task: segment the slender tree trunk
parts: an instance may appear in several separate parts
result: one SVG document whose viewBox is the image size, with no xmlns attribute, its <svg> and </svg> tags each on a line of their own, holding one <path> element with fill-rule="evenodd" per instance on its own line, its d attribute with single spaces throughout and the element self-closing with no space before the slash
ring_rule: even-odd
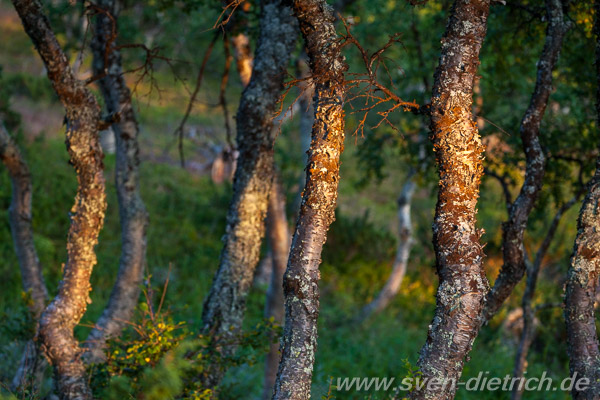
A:
<svg viewBox="0 0 600 400">
<path fill-rule="evenodd" d="M 92 45 L 94 59 L 93 63 L 94 75 L 107 74 L 102 78 L 98 82 L 109 115 L 117 115 L 117 122 L 112 125 L 116 141 L 116 165 L 115 178 L 121 223 L 122 243 L 121 256 L 118 275 L 107 305 L 88 337 L 86 345 L 90 352 L 88 362 L 98 362 L 104 359 L 106 340 L 117 336 L 131 317 L 137 304 L 146 263 L 146 233 L 148 222 L 148 214 L 139 192 L 139 147 L 138 143 L 139 127 L 133 110 L 130 92 L 123 77 L 123 70 L 119 51 L 111 47 L 112 33 L 117 31 L 116 26 L 120 5 L 118 0 L 100 0 L 95 4 L 109 13 L 99 13 L 96 18 L 95 33 Z"/>
<path fill-rule="evenodd" d="M 412 246 L 414 242 L 412 225 L 411 220 L 411 204 L 416 185 L 414 180 L 416 172 L 413 168 L 407 179 L 402 189 L 401 195 L 398 199 L 398 214 L 399 242 L 391 274 L 384 286 L 375 299 L 365 306 L 359 314 L 358 321 L 363 321 L 373 314 L 379 313 L 388 305 L 398 292 L 406 272 L 408 260 Z"/>
<path fill-rule="evenodd" d="M 577 375 L 577 379 L 587 378 L 591 384 L 586 390 L 573 389 L 572 396 L 576 399 L 600 399 L 600 353 L 594 313 L 594 304 L 600 270 L 600 212 L 599 208 L 600 200 L 600 157 L 596 164 L 596 171 L 590 183 L 580 211 L 574 249 L 567 277 L 565 300 L 565 316 L 567 329 L 568 349 L 571 376 Z M 600 0 L 594 0 L 595 16 L 597 92 L 596 110 L 600 124 Z"/>
<path fill-rule="evenodd" d="M 547 0 L 548 24 L 544 47 L 537 66 L 537 78 L 535 88 L 528 108 L 522 120 L 520 127 L 520 132 L 523 148 L 526 158 L 526 166 L 525 179 L 517 199 L 509 207 L 509 218 L 503 225 L 503 259 L 504 263 L 491 291 L 487 294 L 483 320 L 487 322 L 492 318 L 522 278 L 526 270 L 526 258 L 523 237 L 529 217 L 541 190 L 545 171 L 545 157 L 539 139 L 539 130 L 552 88 L 552 72 L 558 59 L 564 36 L 569 27 L 564 20 L 561 0 Z"/>
<path fill-rule="evenodd" d="M 345 94 L 344 77 L 347 65 L 342 55 L 335 29 L 332 9 L 325 0 L 295 0 L 291 2 L 305 41 L 315 86 L 314 108 L 315 116 L 312 131 L 312 142 L 309 150 L 305 186 L 299 215 L 291 247 L 289 260 L 284 278 L 285 308 L 285 324 L 282 342 L 282 354 L 273 399 L 309 399 L 313 367 L 317 341 L 317 321 L 319 310 L 319 293 L 318 286 L 320 258 L 329 227 L 333 221 L 337 199 L 340 159 L 344 143 L 344 116 L 343 107 Z"/>
<path fill-rule="evenodd" d="M 275 174 L 268 205 L 267 228 L 268 243 L 271 250 L 272 262 L 272 269 L 271 280 L 267 294 L 265 308 L 265 318 L 272 318 L 278 324 L 283 323 L 284 313 L 283 279 L 289 255 L 291 240 L 291 234 L 288 227 L 285 205 L 285 197 L 278 174 Z M 272 397 L 279 361 L 279 343 L 271 343 L 265 362 L 265 371 L 263 395 L 263 399 L 267 400 Z"/>
<path fill-rule="evenodd" d="M 12 190 L 11 204 L 9 210 L 9 217 L 14 246 L 19 263 L 24 291 L 30 295 L 32 301 L 30 310 L 37 320 L 46 306 L 48 295 L 42 274 L 42 270 L 34 243 L 31 206 L 32 200 L 32 183 L 29 168 L 18 147 L 6 129 L 2 121 L 0 119 L 0 158 L 7 169 L 11 180 Z"/>
<path fill-rule="evenodd" d="M 31 298 L 30 311 L 37 322 L 45 307 L 48 296 L 42 273 L 42 268 L 35 248 L 32 225 L 32 183 L 29 168 L 18 147 L 0 119 L 0 158 L 7 169 L 11 179 L 12 191 L 11 204 L 9 210 L 9 216 L 14 246 L 19 263 L 24 290 L 28 293 Z M 44 370 L 47 365 L 41 356 L 39 349 L 35 341 L 29 340 L 26 345 L 16 373 L 10 386 L 14 391 L 28 386 L 39 387 Z"/>
<path fill-rule="evenodd" d="M 237 138 L 239 154 L 234 180 L 233 197 L 228 213 L 225 243 L 221 256 L 220 264 L 204 306 L 202 319 L 205 331 L 214 337 L 217 345 L 226 344 L 217 349 L 223 356 L 231 356 L 235 351 L 236 346 L 225 343 L 240 331 L 245 309 L 245 302 L 259 257 L 260 248 L 265 228 L 264 223 L 273 174 L 273 150 L 272 117 L 283 86 L 287 64 L 295 45 L 296 29 L 290 9 L 280 0 L 263 0 L 259 25 L 261 29 L 250 83 L 243 92 L 237 116 Z M 225 371 L 215 363 L 203 378 L 204 385 L 209 388 L 216 387 Z"/>
<path fill-rule="evenodd" d="M 476 208 L 482 171 L 482 156 L 484 149 L 472 113 L 473 85 L 479 63 L 479 53 L 485 36 L 490 5 L 488 0 L 456 0 L 453 6 L 442 44 L 440 62 L 435 75 L 431 105 L 431 120 L 432 138 L 440 175 L 440 184 L 433 228 L 434 234 L 433 241 L 437 259 L 436 266 L 440 281 L 437 296 L 437 305 L 434 318 L 429 330 L 426 343 L 421 351 L 418 365 L 424 378 L 445 380 L 445 385 L 427 385 L 410 393 L 410 399 L 452 399 L 457 388 L 452 382 L 457 382 L 462 372 L 463 365 L 478 331 L 478 323 L 488 285 L 482 265 L 483 252 L 480 242 L 481 232 L 476 229 Z"/>
<path fill-rule="evenodd" d="M 534 337 L 535 329 L 534 321 L 535 319 L 535 310 L 532 305 L 536 288 L 538 276 L 542 262 L 553 239 L 563 215 L 567 211 L 576 203 L 580 196 L 578 195 L 560 207 L 553 219 L 545 237 L 536 254 L 533 264 L 529 266 L 528 265 L 526 287 L 522 300 L 523 318 L 523 329 L 516 356 L 513 377 L 518 378 L 523 378 L 526 369 L 528 352 Z M 511 399 L 518 400 L 522 399 L 523 389 L 522 385 L 515 385 L 512 392 Z"/>
<path fill-rule="evenodd" d="M 67 242 L 67 260 L 63 270 L 63 277 L 56 296 L 41 316 L 38 335 L 45 353 L 55 369 L 56 379 L 61 399 L 88 399 L 92 397 L 87 381 L 84 365 L 80 357 L 81 351 L 72 331 L 83 315 L 90 300 L 89 293 L 91 289 L 89 279 L 96 260 L 94 248 L 98 240 L 98 235 L 103 224 L 106 205 L 102 158 L 103 154 L 98 141 L 98 131 L 100 110 L 95 98 L 82 82 L 75 78 L 65 55 L 60 47 L 38 0 L 12 0 L 26 31 L 32 40 L 46 67 L 49 78 L 66 111 L 66 141 L 71 163 L 77 172 L 78 186 L 75 203 L 70 211 L 71 222 Z"/>
</svg>

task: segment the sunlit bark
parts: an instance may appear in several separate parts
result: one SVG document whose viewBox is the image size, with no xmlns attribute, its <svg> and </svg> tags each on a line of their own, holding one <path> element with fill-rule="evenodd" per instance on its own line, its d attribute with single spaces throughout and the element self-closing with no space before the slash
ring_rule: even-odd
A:
<svg viewBox="0 0 600 400">
<path fill-rule="evenodd" d="M 438 199 L 433 229 L 437 272 L 440 280 L 437 296 L 437 305 L 434 318 L 430 326 L 426 343 L 421 351 L 418 366 L 424 378 L 450 381 L 460 378 L 465 360 L 477 335 L 484 297 L 488 289 L 488 282 L 482 267 L 483 250 L 480 241 L 481 232 L 476 229 L 476 208 L 482 171 L 483 146 L 477 128 L 472 116 L 473 86 L 479 63 L 479 53 L 485 36 L 490 5 L 488 0 L 456 0 L 453 6 L 442 44 L 440 62 L 435 74 L 431 107 L 431 120 L 432 138 L 440 175 Z M 426 385 L 411 392 L 410 399 L 450 399 L 454 397 L 456 386 L 448 385 Z"/>
<path fill-rule="evenodd" d="M 103 156 L 98 139 L 98 131 L 100 111 L 95 98 L 82 82 L 75 78 L 65 55 L 60 47 L 38 0 L 12 0 L 26 31 L 32 40 L 46 67 L 49 79 L 65 109 L 66 141 L 71 163 L 77 172 L 78 186 L 75 203 L 70 211 L 71 222 L 67 242 L 67 260 L 63 270 L 63 277 L 57 295 L 41 316 L 38 336 L 44 350 L 55 369 L 56 382 L 62 399 L 87 399 L 92 397 L 87 382 L 85 367 L 80 357 L 82 351 L 72 331 L 83 315 L 90 300 L 89 293 L 91 289 L 89 279 L 96 260 L 94 249 L 103 224 L 106 202 L 102 160 Z"/>
<path fill-rule="evenodd" d="M 324 0 L 296 0 L 291 2 L 300 25 L 315 82 L 314 110 L 315 114 L 306 172 L 306 181 L 299 215 L 291 247 L 287 269 L 284 278 L 285 308 L 285 324 L 282 342 L 282 354 L 273 399 L 309 399 L 317 338 L 317 320 L 319 312 L 319 296 L 318 283 L 322 249 L 330 226 L 334 219 L 339 179 L 340 158 L 344 144 L 344 116 L 343 107 L 345 94 L 344 77 L 347 67 L 337 40 L 332 9 Z"/>
</svg>

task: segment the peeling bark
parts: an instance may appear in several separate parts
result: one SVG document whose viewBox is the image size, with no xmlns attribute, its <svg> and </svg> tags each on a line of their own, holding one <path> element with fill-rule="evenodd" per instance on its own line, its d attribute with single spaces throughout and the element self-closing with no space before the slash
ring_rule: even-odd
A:
<svg viewBox="0 0 600 400">
<path fill-rule="evenodd" d="M 113 34 L 117 32 L 116 24 L 120 6 L 118 0 L 99 0 L 96 5 L 111 14 L 113 21 L 108 15 L 100 13 L 96 16 L 95 33 L 91 47 L 94 55 L 93 65 L 94 75 L 106 74 L 97 81 L 109 115 L 118 115 L 117 122 L 112 125 L 116 141 L 116 162 L 115 179 L 121 224 L 122 248 L 118 275 L 107 305 L 88 337 L 86 345 L 89 351 L 88 362 L 99 362 L 103 360 L 107 340 L 118 335 L 132 316 L 138 301 L 146 262 L 146 234 L 148 222 L 148 214 L 139 192 L 139 147 L 138 143 L 139 127 L 133 110 L 130 91 L 124 79 L 120 51 L 110 47 Z"/>
<path fill-rule="evenodd" d="M 286 268 L 289 255 L 291 240 L 291 234 L 288 227 L 287 218 L 285 210 L 285 197 L 278 174 L 275 174 L 268 205 L 267 224 L 267 231 L 268 243 L 271 250 L 272 268 L 271 280 L 266 297 L 265 312 L 265 318 L 273 318 L 274 322 L 282 325 L 284 318 L 284 305 L 283 278 Z M 279 360 L 280 343 L 272 343 L 266 356 L 263 399 L 267 400 L 271 398 L 276 379 Z"/>
<path fill-rule="evenodd" d="M 572 393 L 574 399 L 600 399 L 600 355 L 597 331 L 595 321 L 594 304 L 600 270 L 600 209 L 600 157 L 596 163 L 596 171 L 590 183 L 580 211 L 573 253 L 567 277 L 565 300 L 565 316 L 567 329 L 568 351 L 571 376 L 577 374 L 577 379 L 588 378 L 592 385 L 586 390 L 578 391 L 574 389 Z M 595 16 L 597 92 L 596 110 L 600 124 L 600 0 L 594 0 Z"/>
<path fill-rule="evenodd" d="M 536 84 L 528 107 L 520 125 L 520 134 L 526 159 L 526 166 L 525 179 L 519 194 L 514 203 L 509 206 L 509 218 L 503 225 L 503 259 L 504 263 L 491 291 L 487 295 L 485 308 L 483 316 L 483 323 L 492 318 L 512 292 L 515 286 L 519 283 L 526 271 L 526 258 L 523 237 L 529 217 L 541 190 L 545 171 L 545 157 L 539 141 L 539 130 L 552 88 L 552 72 L 557 61 L 564 37 L 568 29 L 568 25 L 564 19 L 561 0 L 547 0 L 548 23 L 544 47 L 537 65 L 537 75 Z"/>
<path fill-rule="evenodd" d="M 290 2 L 299 21 L 302 34 L 304 38 L 312 74 L 315 80 L 314 119 L 306 173 L 306 182 L 287 267 L 284 277 L 285 309 L 285 324 L 282 342 L 282 355 L 277 377 L 273 399 L 309 399 L 313 367 L 317 341 L 317 321 L 319 310 L 319 295 L 318 286 L 320 258 L 329 227 L 334 220 L 339 176 L 340 159 L 344 143 L 344 116 L 343 107 L 345 94 L 344 77 L 347 65 L 342 55 L 334 24 L 333 9 L 323 0 L 295 0 Z"/>
<path fill-rule="evenodd" d="M 227 341 L 240 330 L 244 314 L 246 299 L 259 258 L 260 248 L 265 229 L 264 221 L 267 210 L 268 197 L 273 177 L 273 152 L 272 117 L 283 86 L 287 64 L 295 45 L 296 27 L 289 7 L 285 6 L 281 0 L 263 0 L 260 21 L 260 32 L 251 81 L 243 92 L 237 116 L 237 141 L 239 153 L 233 188 L 234 194 L 228 213 L 224 248 L 221 255 L 220 264 L 204 306 L 202 320 L 205 332 L 213 336 L 217 343 Z M 216 387 L 225 372 L 217 365 L 213 365 L 203 378 L 203 384 L 209 388 Z M 222 355 L 229 356 L 235 352 L 235 346 L 227 345 L 219 348 Z"/>
<path fill-rule="evenodd" d="M 42 273 L 42 268 L 35 248 L 32 225 L 32 183 L 29 168 L 18 147 L 0 119 L 0 158 L 7 169 L 11 180 L 12 190 L 11 204 L 9 210 L 9 218 L 14 245 L 20 267 L 24 291 L 30 295 L 32 302 L 29 309 L 37 322 L 46 305 L 48 295 Z M 30 381 L 33 386 L 39 386 L 46 366 L 35 341 L 29 340 L 26 345 L 16 373 L 11 384 L 11 390 L 27 387 Z"/>
<path fill-rule="evenodd" d="M 438 199 L 433 227 L 437 272 L 440 280 L 437 296 L 437 305 L 434 318 L 430 326 L 426 343 L 421 351 L 418 365 L 424 378 L 458 381 L 462 372 L 464 361 L 478 332 L 478 323 L 488 285 L 482 265 L 483 252 L 480 242 L 481 232 L 476 229 L 476 206 L 479 195 L 479 186 L 483 171 L 482 162 L 484 148 L 472 116 L 473 86 L 479 63 L 479 53 L 485 36 L 489 11 L 489 0 L 455 0 L 442 43 L 440 62 L 435 74 L 431 107 L 431 120 L 432 138 L 440 175 Z M 450 399 L 454 397 L 456 386 L 448 384 L 443 386 L 428 385 L 411 393 L 410 399 Z"/>
<path fill-rule="evenodd" d="M 103 224 L 106 205 L 102 158 L 103 154 L 98 140 L 98 131 L 100 110 L 95 98 L 82 82 L 76 79 L 70 67 L 66 56 L 60 47 L 38 0 L 13 0 L 13 4 L 20 17 L 26 32 L 32 40 L 46 67 L 49 78 L 66 112 L 66 143 L 71 163 L 77 172 L 78 186 L 75 202 L 70 213 L 71 222 L 67 242 L 67 260 L 63 270 L 63 279 L 60 284 L 57 295 L 41 316 L 38 334 L 42 347 L 55 370 L 57 386 L 62 399 L 88 399 L 92 397 L 86 378 L 85 367 L 80 357 L 81 351 L 72 331 L 83 315 L 90 300 L 89 293 L 91 289 L 89 279 L 96 260 L 94 248 L 98 240 L 98 235 Z"/>
<path fill-rule="evenodd" d="M 412 246 L 414 242 L 412 225 L 411 220 L 411 207 L 412 199 L 416 186 L 414 179 L 416 171 L 413 169 L 402 189 L 401 195 L 398 199 L 398 214 L 399 242 L 391 274 L 382 289 L 378 294 L 375 299 L 365 306 L 359 314 L 358 320 L 363 321 L 372 315 L 380 312 L 388 305 L 398 292 L 406 272 L 408 260 Z"/>
</svg>

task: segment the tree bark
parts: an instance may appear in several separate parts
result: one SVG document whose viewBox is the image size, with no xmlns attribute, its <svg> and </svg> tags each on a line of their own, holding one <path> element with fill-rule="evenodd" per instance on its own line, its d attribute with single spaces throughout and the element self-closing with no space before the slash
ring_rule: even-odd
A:
<svg viewBox="0 0 600 400">
<path fill-rule="evenodd" d="M 518 378 L 523 378 L 526 369 L 528 352 L 534 337 L 535 329 L 535 310 L 532 305 L 541 264 L 554 237 L 562 217 L 577 201 L 580 195 L 576 196 L 560 207 L 554 217 L 543 241 L 536 253 L 534 261 L 532 265 L 528 266 L 527 274 L 526 287 L 522 300 L 523 318 L 523 329 L 516 356 L 513 377 Z M 522 399 L 523 389 L 522 385 L 515 385 L 511 395 L 511 400 L 518 400 Z"/>
<path fill-rule="evenodd" d="M 600 200 L 600 157 L 596 163 L 596 171 L 590 183 L 580 211 L 578 222 L 578 229 L 575 241 L 573 254 L 567 276 L 565 299 L 565 317 L 567 329 L 568 351 L 571 376 L 577 375 L 577 379 L 586 378 L 592 383 L 587 390 L 578 390 L 574 388 L 572 394 L 574 399 L 600 399 L 600 353 L 595 321 L 594 304 L 600 270 L 600 212 L 599 208 Z M 596 110 L 600 124 L 600 0 L 594 0 L 595 16 L 597 92 Z"/>
<path fill-rule="evenodd" d="M 122 247 L 118 276 L 107 305 L 88 337 L 86 346 L 89 350 L 88 362 L 99 362 L 103 360 L 106 340 L 117 336 L 131 317 L 137 304 L 146 263 L 146 258 L 148 214 L 139 192 L 139 147 L 138 143 L 139 127 L 133 110 L 130 91 L 124 79 L 120 52 L 110 46 L 115 46 L 113 34 L 117 33 L 117 21 L 120 5 L 118 0 L 100 0 L 95 4 L 109 13 L 99 13 L 96 18 L 95 34 L 92 42 L 94 75 L 106 75 L 97 81 L 109 115 L 116 115 L 117 122 L 112 125 L 116 141 L 116 163 L 115 178 L 121 223 Z"/>
<path fill-rule="evenodd" d="M 537 79 L 530 103 L 520 125 L 520 134 L 526 159 L 526 166 L 525 179 L 517 199 L 509 207 L 509 218 L 503 225 L 503 259 L 504 263 L 491 291 L 487 294 L 483 320 L 484 324 L 492 318 L 512 292 L 515 286 L 519 283 L 526 271 L 526 258 L 523 237 L 527 225 L 528 219 L 541 190 L 545 171 L 545 157 L 539 139 L 539 130 L 552 88 L 552 72 L 558 59 L 564 36 L 569 28 L 564 20 L 561 0 L 547 0 L 548 24 L 544 47 L 537 65 Z"/>
<path fill-rule="evenodd" d="M 282 0 L 263 0 L 260 21 L 260 32 L 251 80 L 243 93 L 237 115 L 237 139 L 239 154 L 234 180 L 233 197 L 228 213 L 224 248 L 221 255 L 220 264 L 204 306 L 202 320 L 204 331 L 215 339 L 217 345 L 225 343 L 240 331 L 245 309 L 245 303 L 259 257 L 260 248 L 265 229 L 264 220 L 266 215 L 268 198 L 273 177 L 273 149 L 272 118 L 279 95 L 282 91 L 287 63 L 295 45 L 296 29 L 290 8 L 284 5 Z M 212 388 L 219 383 L 224 373 L 223 368 L 215 364 L 203 377 L 205 387 Z M 217 350 L 224 356 L 231 356 L 235 351 L 235 346 L 226 344 Z"/>
<path fill-rule="evenodd" d="M 484 149 L 475 123 L 472 116 L 473 86 L 479 63 L 479 53 L 485 36 L 489 11 L 489 0 L 455 0 L 442 43 L 440 62 L 435 74 L 431 107 L 431 120 L 432 138 L 440 175 L 440 184 L 433 228 L 434 235 L 433 240 L 437 260 L 436 265 L 440 282 L 437 294 L 437 305 L 433 321 L 430 326 L 426 343 L 421 351 L 418 366 L 424 378 L 446 380 L 446 385 L 427 385 L 410 393 L 410 399 L 452 399 L 457 387 L 450 382 L 457 382 L 462 372 L 464 361 L 478 332 L 478 323 L 488 285 L 482 265 L 483 252 L 480 242 L 481 232 L 476 229 L 476 207 L 482 173 L 482 156 Z"/>
<path fill-rule="evenodd" d="M 103 224 L 106 205 L 102 158 L 103 154 L 98 141 L 98 131 L 100 111 L 95 98 L 82 82 L 75 78 L 64 53 L 60 47 L 38 0 L 13 0 L 13 4 L 20 17 L 26 32 L 32 40 L 46 67 L 49 78 L 66 112 L 66 141 L 71 163 L 77 172 L 78 186 L 75 202 L 70 213 L 71 222 L 67 242 L 67 260 L 57 295 L 41 316 L 38 334 L 43 349 L 54 367 L 60 396 L 64 399 L 88 399 L 92 397 L 87 381 L 84 365 L 80 357 L 81 351 L 72 331 L 83 315 L 90 300 L 89 293 L 91 289 L 89 280 L 96 258 L 94 247 L 97 243 L 100 230 Z"/>
<path fill-rule="evenodd" d="M 11 204 L 9 210 L 9 217 L 14 246 L 19 263 L 24 291 L 30 295 L 32 302 L 30 310 L 37 320 L 45 308 L 48 295 L 42 273 L 42 268 L 35 248 L 32 225 L 32 183 L 30 171 L 17 145 L 0 119 L 0 158 L 7 169 L 11 180 L 12 190 Z"/>
<path fill-rule="evenodd" d="M 347 65 L 342 55 L 334 24 L 333 9 L 323 0 L 293 0 L 292 4 L 304 38 L 315 85 L 314 109 L 315 115 L 312 131 L 312 142 L 309 150 L 305 186 L 284 280 L 285 306 L 285 324 L 282 342 L 282 352 L 273 399 L 309 399 L 317 336 L 317 321 L 319 310 L 319 295 L 318 286 L 320 258 L 329 227 L 334 220 L 339 178 L 340 156 L 343 151 L 344 137 L 344 116 L 343 107 L 345 94 L 344 77 Z"/>
<path fill-rule="evenodd" d="M 365 306 L 359 314 L 358 320 L 363 321 L 372 315 L 380 312 L 388 305 L 398 292 L 406 272 L 408 260 L 412 246 L 414 242 L 412 225 L 411 220 L 411 207 L 412 199 L 416 186 L 414 179 L 417 172 L 413 169 L 409 175 L 398 200 L 398 214 L 399 242 L 391 274 L 382 289 L 378 294 L 375 299 Z"/>
<path fill-rule="evenodd" d="M 11 180 L 12 190 L 11 204 L 9 210 L 9 217 L 13 241 L 21 272 L 23 287 L 31 298 L 30 311 L 37 322 L 45 307 L 48 295 L 42 273 L 42 268 L 35 248 L 32 224 L 32 182 L 29 168 L 18 147 L 0 119 L 0 158 L 7 169 Z M 39 386 L 46 364 L 40 354 L 39 348 L 34 340 L 29 340 L 26 345 L 16 373 L 11 384 L 11 390 L 27 387 L 31 378 L 32 386 Z"/>
<path fill-rule="evenodd" d="M 265 308 L 265 318 L 272 318 L 275 323 L 282 324 L 284 317 L 284 305 L 283 278 L 286 268 L 290 250 L 291 236 L 288 226 L 285 208 L 285 197 L 278 174 L 275 174 L 268 205 L 267 224 L 267 236 L 272 258 L 272 271 L 270 284 L 267 292 Z M 263 399 L 267 400 L 272 397 L 279 361 L 279 343 L 272 343 L 266 356 Z"/>
</svg>

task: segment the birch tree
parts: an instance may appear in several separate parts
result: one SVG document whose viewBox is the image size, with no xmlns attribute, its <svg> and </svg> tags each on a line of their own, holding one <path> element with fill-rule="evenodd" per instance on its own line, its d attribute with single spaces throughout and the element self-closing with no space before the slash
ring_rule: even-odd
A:
<svg viewBox="0 0 600 400">
<path fill-rule="evenodd" d="M 97 362 L 103 359 L 106 340 L 118 335 L 132 316 L 138 301 L 146 262 L 146 233 L 148 222 L 148 214 L 139 192 L 139 147 L 138 143 L 139 127 L 132 105 L 131 94 L 123 76 L 123 70 L 120 51 L 116 48 L 117 22 L 121 3 L 117 0 L 100 0 L 95 4 L 98 8 L 97 12 L 94 36 L 91 46 L 93 53 L 93 68 L 108 114 L 114 116 L 115 121 L 112 126 L 116 141 L 116 158 L 115 179 L 121 224 L 122 248 L 118 275 L 107 305 L 88 337 L 86 345 L 90 352 L 89 362 Z"/>
<path fill-rule="evenodd" d="M 429 329 L 427 340 L 421 351 L 418 366 L 426 379 L 458 380 L 462 372 L 464 361 L 478 332 L 479 319 L 489 285 L 482 266 L 483 251 L 480 242 L 481 233 L 475 227 L 480 182 L 483 171 L 482 162 L 484 148 L 472 115 L 473 87 L 479 64 L 479 54 L 486 32 L 490 4 L 488 0 L 455 0 L 442 41 L 440 64 L 435 72 L 430 112 L 432 139 L 440 175 L 438 199 L 433 227 L 433 242 L 436 254 L 436 266 L 439 279 L 435 315 Z M 426 385 L 411 392 L 410 399 L 450 399 L 454 397 L 456 386 L 448 385 Z"/>
<path fill-rule="evenodd" d="M 252 76 L 242 95 L 237 115 L 237 146 L 239 153 L 233 187 L 234 194 L 228 213 L 224 248 L 222 252 L 219 267 L 204 306 L 202 320 L 204 331 L 212 336 L 220 353 L 228 357 L 235 352 L 235 345 L 218 346 L 232 338 L 240 330 L 245 310 L 245 302 L 259 258 L 261 244 L 265 229 L 265 220 L 273 173 L 273 152 L 272 117 L 283 86 L 287 64 L 295 44 L 296 30 L 291 11 L 281 0 L 265 0 L 261 2 L 260 33 L 254 59 Z M 214 364 L 203 379 L 206 387 L 212 388 L 218 384 L 225 372 L 220 366 Z"/>
<path fill-rule="evenodd" d="M 48 76 L 58 97 L 65 108 L 66 141 L 71 163 L 77 173 L 78 185 L 75 203 L 69 212 L 71 221 L 67 242 L 67 260 L 63 269 L 63 277 L 56 296 L 41 316 L 38 334 L 42 347 L 55 370 L 56 384 L 62 399 L 87 399 L 92 397 L 87 381 L 85 367 L 80 357 L 82 351 L 72 331 L 83 315 L 90 300 L 89 293 L 91 289 L 89 280 L 96 258 L 94 249 L 103 224 L 106 205 L 105 186 L 102 160 L 103 156 L 98 139 L 98 128 L 100 124 L 100 110 L 95 98 L 82 81 L 76 79 L 43 11 L 40 0 L 12 0 L 13 4 L 28 34 L 46 67 Z"/>
<path fill-rule="evenodd" d="M 568 350 L 571 376 L 577 375 L 577 379 L 587 378 L 590 385 L 581 389 L 575 386 L 572 393 L 574 399 L 600 399 L 600 353 L 596 326 L 595 309 L 596 293 L 600 268 L 600 213 L 598 208 L 600 204 L 600 157 L 596 162 L 596 170 L 588 186 L 586 195 L 581 206 L 577 227 L 577 234 L 568 272 L 565 296 L 565 316 L 567 331 Z M 596 109 L 599 125 L 600 123 L 600 1 L 594 0 L 595 15 L 596 53 L 595 63 L 597 78 L 597 96 Z"/>
<path fill-rule="evenodd" d="M 291 2 L 303 36 L 315 86 L 312 138 L 309 150 L 305 186 L 284 280 L 285 308 L 285 321 L 280 362 L 273 399 L 309 399 L 317 338 L 317 320 L 319 312 L 319 291 L 318 287 L 320 258 L 329 227 L 334 219 L 339 179 L 340 158 L 344 147 L 344 114 L 343 109 L 345 94 L 344 77 L 347 65 L 341 53 L 341 45 L 335 30 L 333 11 L 325 0 L 295 0 Z"/>
</svg>

